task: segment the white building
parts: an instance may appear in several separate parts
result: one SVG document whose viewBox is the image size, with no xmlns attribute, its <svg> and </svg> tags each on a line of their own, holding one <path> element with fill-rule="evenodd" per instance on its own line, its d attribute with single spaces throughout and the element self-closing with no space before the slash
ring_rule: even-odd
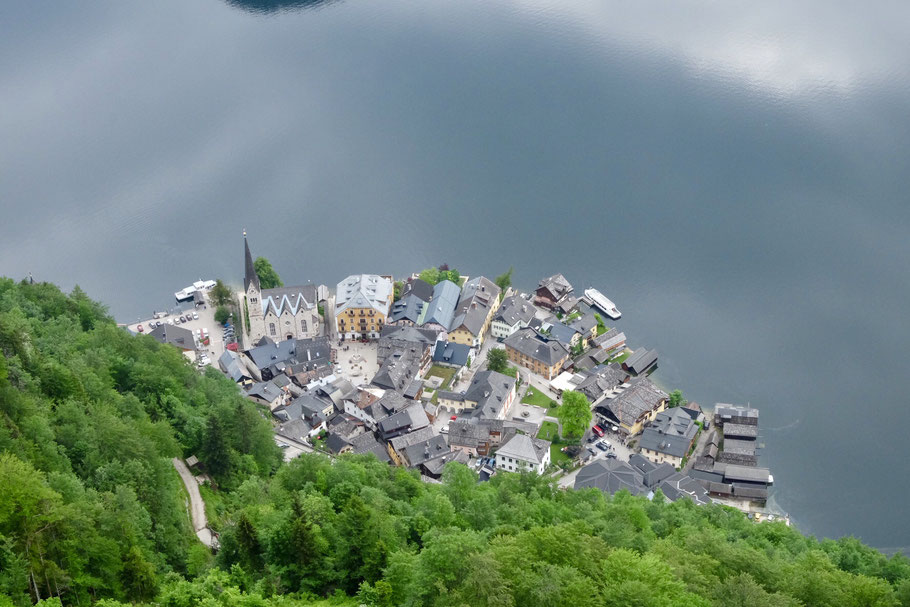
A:
<svg viewBox="0 0 910 607">
<path fill-rule="evenodd" d="M 500 471 L 517 472 L 532 471 L 542 475 L 550 463 L 550 442 L 523 434 L 517 434 L 496 451 L 496 469 Z"/>
<path fill-rule="evenodd" d="M 517 296 L 512 296 L 504 299 L 491 323 L 491 335 L 495 338 L 501 340 L 508 337 L 520 329 L 528 326 L 530 321 L 534 318 L 537 309 L 529 301 Z"/>
<path fill-rule="evenodd" d="M 245 234 L 244 233 L 246 313 L 249 321 L 249 335 L 252 343 L 257 343 L 262 337 L 267 336 L 275 341 L 290 339 L 307 339 L 320 335 L 320 318 L 318 313 L 316 285 L 310 285 L 265 289 L 261 289 Z"/>
<path fill-rule="evenodd" d="M 375 339 L 379 338 L 382 327 L 387 321 L 390 313 L 394 290 L 391 277 L 367 274 L 349 276 L 337 284 L 335 306 L 335 318 L 338 334 L 347 339 L 357 339 L 362 338 Z"/>
</svg>

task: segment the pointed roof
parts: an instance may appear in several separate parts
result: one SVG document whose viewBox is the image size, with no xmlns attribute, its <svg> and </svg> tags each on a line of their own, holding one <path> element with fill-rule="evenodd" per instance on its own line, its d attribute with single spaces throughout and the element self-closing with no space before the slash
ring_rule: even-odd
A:
<svg viewBox="0 0 910 607">
<path fill-rule="evenodd" d="M 249 286 L 252 282 L 258 291 L 260 288 L 260 284 L 258 276 L 256 273 L 246 235 L 246 231 L 244 229 L 245 269 L 244 286 L 245 290 L 249 290 Z"/>
</svg>

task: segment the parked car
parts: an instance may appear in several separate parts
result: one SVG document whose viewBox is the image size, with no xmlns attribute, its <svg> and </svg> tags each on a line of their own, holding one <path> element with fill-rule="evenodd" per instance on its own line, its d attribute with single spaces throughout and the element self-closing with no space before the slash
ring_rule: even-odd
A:
<svg viewBox="0 0 910 607">
<path fill-rule="evenodd" d="M 600 426 L 596 425 L 594 426 L 593 426 L 592 430 L 597 436 L 602 438 L 605 434 L 603 430 Z"/>
<path fill-rule="evenodd" d="M 596 436 L 597 435 L 592 433 L 588 438 L 587 441 L 588 443 L 592 443 L 596 441 L 599 438 Z"/>
<path fill-rule="evenodd" d="M 612 452 L 608 452 L 606 455 L 607 458 L 611 458 L 615 459 L 617 457 L 615 453 L 615 452 L 610 451 Z"/>
<path fill-rule="evenodd" d="M 602 442 L 598 442 L 596 445 L 598 449 L 600 449 L 602 451 L 607 451 L 609 447 Z"/>
<path fill-rule="evenodd" d="M 156 321 L 155 326 L 156 328 L 161 326 L 162 324 L 162 322 L 160 321 Z"/>
<path fill-rule="evenodd" d="M 185 315 L 184 317 L 182 314 L 179 318 L 180 323 L 185 323 L 186 321 Z"/>
<path fill-rule="evenodd" d="M 144 328 L 142 324 L 139 324 L 137 328 L 138 332 L 144 332 Z"/>
<path fill-rule="evenodd" d="M 441 428 L 440 433 L 444 434 L 447 433 L 448 433 L 449 429 L 449 427 L 450 426 L 446 425 Z"/>
<path fill-rule="evenodd" d="M 452 415 L 450 418 L 451 421 L 455 421 L 457 419 L 457 415 Z"/>
<path fill-rule="evenodd" d="M 194 320 L 198 320 L 199 316 L 197 312 L 195 311 L 193 311 L 192 316 Z"/>
</svg>

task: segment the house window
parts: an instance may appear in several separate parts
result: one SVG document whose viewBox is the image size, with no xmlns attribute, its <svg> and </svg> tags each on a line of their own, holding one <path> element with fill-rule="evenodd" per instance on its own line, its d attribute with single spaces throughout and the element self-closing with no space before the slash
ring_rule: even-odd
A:
<svg viewBox="0 0 910 607">
<path fill-rule="evenodd" d="M 307 323 L 305 319 L 302 319 L 301 322 L 301 328 L 302 332 L 306 333 L 307 331 Z"/>
<path fill-rule="evenodd" d="M 270 335 L 275 336 L 276 334 L 276 328 L 274 323 L 269 323 L 270 331 Z"/>
</svg>

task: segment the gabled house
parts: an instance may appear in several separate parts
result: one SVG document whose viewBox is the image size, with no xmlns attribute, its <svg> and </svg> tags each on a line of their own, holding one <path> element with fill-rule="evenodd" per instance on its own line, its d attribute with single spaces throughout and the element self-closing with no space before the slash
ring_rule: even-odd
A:
<svg viewBox="0 0 910 607">
<path fill-rule="evenodd" d="M 432 362 L 438 365 L 460 369 L 466 366 L 470 360 L 473 360 L 475 356 L 475 349 L 468 345 L 445 341 L 437 341 L 434 350 L 432 357 Z"/>
<path fill-rule="evenodd" d="M 257 403 L 267 406 L 270 410 L 274 410 L 278 407 L 282 406 L 288 402 L 289 398 L 289 392 L 279 387 L 271 380 L 253 384 L 246 393 L 247 397 Z"/>
<path fill-rule="evenodd" d="M 447 332 L 451 329 L 455 316 L 455 312 L 461 293 L 461 287 L 448 280 L 442 280 L 433 287 L 432 297 L 424 308 L 417 324 L 440 331 Z"/>
<path fill-rule="evenodd" d="M 413 295 L 425 302 L 429 302 L 432 298 L 434 293 L 434 286 L 427 282 L 419 278 L 409 278 L 404 284 L 400 295 L 402 299 L 403 297 Z"/>
<path fill-rule="evenodd" d="M 496 284 L 483 276 L 479 276 L 467 281 L 462 290 L 448 336 L 450 341 L 478 347 L 482 344 L 499 304 L 499 297 L 501 290 Z"/>
<path fill-rule="evenodd" d="M 253 384 L 253 379 L 242 358 L 238 353 L 230 350 L 226 350 L 219 359 L 218 364 L 222 371 L 235 382 L 245 386 Z"/>
<path fill-rule="evenodd" d="M 381 330 L 377 351 L 377 363 L 382 364 L 394 351 L 417 347 L 421 348 L 424 353 L 421 368 L 429 363 L 433 348 L 436 344 L 439 332 L 433 329 L 404 326 L 386 326 Z"/>
<path fill-rule="evenodd" d="M 558 376 L 569 357 L 569 350 L 557 340 L 539 333 L 529 327 L 520 330 L 504 340 L 505 345 L 509 360 L 530 370 L 550 380 Z"/>
<path fill-rule="evenodd" d="M 698 432 L 698 428 L 693 417 L 681 408 L 677 407 L 658 413 L 651 425 L 644 429 L 638 444 L 641 454 L 649 460 L 657 464 L 667 463 L 679 469 L 683 460 L 687 455 Z"/>
<path fill-rule="evenodd" d="M 404 409 L 385 418 L 378 421 L 377 426 L 377 431 L 381 439 L 387 441 L 393 438 L 430 426 L 430 422 L 422 405 L 409 400 L 410 405 Z"/>
<path fill-rule="evenodd" d="M 382 389 L 403 392 L 419 374 L 421 370 L 429 361 L 429 345 L 423 345 L 395 351 L 386 358 L 371 381 L 371 385 Z"/>
<path fill-rule="evenodd" d="M 456 392 L 438 391 L 437 396 L 439 407 L 445 407 L 450 413 L 462 413 L 466 411 L 471 411 L 473 416 L 488 419 L 502 419 L 506 418 L 516 395 L 516 378 L 492 371 L 483 371 L 475 374 L 468 389 L 464 392 Z"/>
<path fill-rule="evenodd" d="M 419 319 L 424 312 L 428 302 L 413 294 L 403 296 L 392 304 L 391 312 L 389 318 L 389 326 L 413 326 L 419 323 Z"/>
<path fill-rule="evenodd" d="M 148 334 L 162 344 L 168 344 L 177 348 L 185 353 L 191 353 L 195 352 L 196 346 L 195 338 L 193 332 L 182 327 L 163 323 Z"/>
<path fill-rule="evenodd" d="M 424 442 L 438 435 L 430 424 L 412 431 L 396 436 L 387 441 L 387 450 L 389 457 L 393 463 L 400 466 L 407 465 L 405 455 L 405 449 L 413 445 Z"/>
<path fill-rule="evenodd" d="M 345 339 L 375 339 L 379 337 L 381 329 L 385 325 L 390 313 L 394 291 L 391 277 L 367 274 L 349 276 L 337 284 L 335 306 L 335 321 L 338 334 Z"/>
<path fill-rule="evenodd" d="M 622 364 L 623 369 L 635 375 L 642 375 L 655 368 L 657 364 L 658 354 L 656 350 L 649 350 L 644 348 L 640 348 L 632 353 Z"/>
<path fill-rule="evenodd" d="M 528 471 L 543 474 L 550 462 L 550 442 L 523 434 L 516 434 L 496 451 L 496 467 L 497 471 L 522 472 Z"/>
<path fill-rule="evenodd" d="M 555 274 L 555 275 L 542 279 L 539 283 L 535 293 L 534 304 L 551 310 L 555 310 L 570 297 L 574 289 L 565 277 L 561 274 Z"/>
<path fill-rule="evenodd" d="M 358 392 L 350 398 L 344 399 L 344 411 L 346 414 L 361 420 L 368 424 L 371 428 L 375 428 L 376 421 L 372 416 L 371 411 L 372 405 L 380 399 L 374 394 L 365 390 L 358 390 Z"/>
<path fill-rule="evenodd" d="M 499 341 L 503 340 L 522 328 L 527 327 L 536 314 L 536 308 L 529 302 L 520 296 L 510 296 L 503 300 L 491 323 L 490 334 Z"/>
<path fill-rule="evenodd" d="M 653 420 L 657 414 L 666 409 L 668 395 L 646 378 L 639 378 L 616 396 L 603 400 L 595 409 L 620 428 L 621 432 L 629 436 L 637 435 L 642 429 L 645 423 Z"/>
<path fill-rule="evenodd" d="M 613 327 L 601 335 L 595 337 L 592 341 L 593 345 L 611 354 L 617 352 L 625 346 L 626 342 L 626 337 L 624 333 Z"/>
</svg>

